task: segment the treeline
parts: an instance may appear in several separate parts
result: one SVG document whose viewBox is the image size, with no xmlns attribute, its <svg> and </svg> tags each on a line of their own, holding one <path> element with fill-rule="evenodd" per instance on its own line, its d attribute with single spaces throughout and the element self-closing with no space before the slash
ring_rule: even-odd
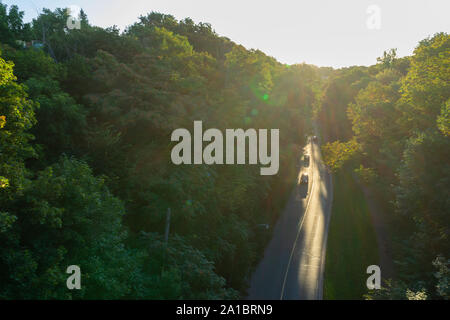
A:
<svg viewBox="0 0 450 320">
<path fill-rule="evenodd" d="M 286 66 L 256 50 L 248 50 L 215 33 L 209 24 L 196 24 L 190 19 L 178 21 L 172 16 L 151 12 L 121 33 L 115 26 L 107 29 L 91 26 L 85 13 L 80 13 L 81 29 L 68 29 L 66 10 L 45 10 L 29 24 L 23 22 L 23 13 L 15 6 L 0 4 L 0 299 L 180 299 L 236 298 L 245 293 L 249 277 L 265 246 L 270 234 L 259 224 L 273 224 L 293 181 L 295 165 L 305 138 L 321 84 L 321 70 L 309 65 Z M 171 132 L 177 128 L 192 128 L 193 120 L 202 120 L 205 128 L 280 128 L 280 173 L 275 176 L 260 176 L 258 166 L 175 166 L 170 162 Z M 79 264 L 82 274 L 82 289 L 70 291 L 66 289 L 66 267 Z M 168 207 L 172 211 L 169 241 L 165 243 L 163 237 Z M 24 48 L 25 43 L 38 39 L 44 48 Z"/>
<path fill-rule="evenodd" d="M 349 170 L 362 182 L 367 184 L 377 196 L 385 211 L 390 215 L 387 220 L 392 231 L 394 247 L 395 277 L 385 284 L 382 290 L 369 292 L 366 298 L 409 299 L 448 299 L 450 295 L 449 283 L 450 243 L 449 239 L 450 217 L 450 136 L 450 35 L 439 33 L 420 42 L 411 57 L 397 58 L 395 49 L 385 52 L 376 65 L 368 67 L 354 67 L 341 69 L 334 72 L 325 86 L 318 115 L 324 135 L 329 143 L 323 147 L 324 156 L 329 166 L 334 170 Z"/>
</svg>

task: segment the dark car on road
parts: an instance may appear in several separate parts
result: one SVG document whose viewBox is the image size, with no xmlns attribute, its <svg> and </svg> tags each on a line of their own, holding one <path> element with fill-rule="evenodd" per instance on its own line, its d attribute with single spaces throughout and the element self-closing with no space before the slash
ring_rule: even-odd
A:
<svg viewBox="0 0 450 320">
<path fill-rule="evenodd" d="M 308 155 L 304 155 L 303 160 L 303 165 L 306 167 L 308 167 L 310 162 L 310 156 Z"/>
<path fill-rule="evenodd" d="M 302 184 L 307 184 L 309 180 L 308 174 L 307 173 L 303 173 L 301 177 L 300 182 Z"/>
</svg>

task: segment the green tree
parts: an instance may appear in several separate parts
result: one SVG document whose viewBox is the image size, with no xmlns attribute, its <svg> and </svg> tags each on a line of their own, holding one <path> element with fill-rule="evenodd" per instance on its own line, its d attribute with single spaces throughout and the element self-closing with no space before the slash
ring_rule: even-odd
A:
<svg viewBox="0 0 450 320">
<path fill-rule="evenodd" d="M 421 41 L 415 50 L 411 62 L 411 68 L 404 80 L 401 87 L 402 94 L 401 109 L 404 115 L 402 120 L 405 126 L 414 130 L 424 130 L 428 128 L 435 127 L 436 122 L 436 118 L 444 107 L 450 97 L 450 36 L 444 33 L 438 33 L 432 37 Z"/>
<path fill-rule="evenodd" d="M 132 288 L 129 279 L 139 270 L 135 265 L 134 258 L 126 249 L 123 242 L 127 234 L 120 223 L 124 213 L 123 204 L 109 193 L 102 179 L 93 177 L 90 167 L 79 161 L 62 157 L 61 161 L 39 173 L 36 179 L 32 181 L 22 196 L 15 201 L 15 219 L 8 232 L 2 234 L 2 243 L 7 243 L 0 251 L 0 268 L 2 272 L 2 286 L 0 296 L 4 298 L 33 299 L 63 299 L 72 298 L 103 299 L 120 298 L 129 293 Z M 77 265 L 81 267 L 83 285 L 81 290 L 73 291 L 67 290 L 65 282 L 68 275 L 64 272 L 69 265 Z"/>
<path fill-rule="evenodd" d="M 0 207 L 4 210 L 8 207 L 7 202 L 22 191 L 24 187 L 26 172 L 24 161 L 35 156 L 35 151 L 29 142 L 33 137 L 28 131 L 36 121 L 33 106 L 33 102 L 27 99 L 24 87 L 16 82 L 16 78 L 13 73 L 13 64 L 0 58 L 0 114 L 1 118 L 0 139 L 0 177 L 2 177 L 3 185 L 8 181 L 8 187 L 1 190 L 0 201 Z"/>
</svg>

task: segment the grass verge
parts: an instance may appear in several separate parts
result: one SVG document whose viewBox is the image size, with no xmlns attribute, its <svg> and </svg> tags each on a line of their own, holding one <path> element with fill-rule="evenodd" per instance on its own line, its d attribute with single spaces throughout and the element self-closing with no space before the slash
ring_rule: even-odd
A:
<svg viewBox="0 0 450 320">
<path fill-rule="evenodd" d="M 324 278 L 324 299 L 362 299 L 362 295 L 367 292 L 366 281 L 368 277 L 366 270 L 369 265 L 378 265 L 378 250 L 375 233 L 372 225 L 367 204 L 363 193 L 354 180 L 349 170 L 342 170 L 334 175 L 334 194 L 332 212 L 327 243 L 326 262 Z"/>
</svg>

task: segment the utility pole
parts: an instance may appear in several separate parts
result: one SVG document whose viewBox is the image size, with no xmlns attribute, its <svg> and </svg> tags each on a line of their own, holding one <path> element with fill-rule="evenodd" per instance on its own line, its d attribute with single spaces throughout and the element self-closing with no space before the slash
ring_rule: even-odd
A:
<svg viewBox="0 0 450 320">
<path fill-rule="evenodd" d="M 166 218 L 166 222 L 164 238 L 163 258 L 162 271 L 163 273 L 164 271 L 164 269 L 166 262 L 167 257 L 168 239 L 170 227 L 170 222 L 171 210 L 172 209 L 168 208 Z"/>
</svg>

